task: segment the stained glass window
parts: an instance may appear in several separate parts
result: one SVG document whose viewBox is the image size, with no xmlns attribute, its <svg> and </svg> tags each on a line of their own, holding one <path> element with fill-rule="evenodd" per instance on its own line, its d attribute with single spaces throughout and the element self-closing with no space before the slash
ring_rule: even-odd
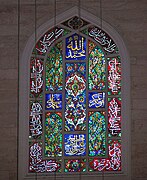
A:
<svg viewBox="0 0 147 180">
<path fill-rule="evenodd" d="M 51 173 L 55 172 L 60 174 L 77 173 L 77 172 L 84 173 L 105 172 L 109 171 L 116 172 L 122 170 L 122 156 L 121 139 L 122 127 L 121 123 L 122 119 L 121 113 L 122 109 L 121 86 L 121 60 L 117 46 L 113 40 L 108 34 L 98 27 L 94 26 L 88 22 L 76 16 L 67 20 L 57 27 L 51 29 L 44 34 L 38 41 L 34 48 L 30 62 L 30 75 L 29 118 L 29 173 Z"/>
</svg>

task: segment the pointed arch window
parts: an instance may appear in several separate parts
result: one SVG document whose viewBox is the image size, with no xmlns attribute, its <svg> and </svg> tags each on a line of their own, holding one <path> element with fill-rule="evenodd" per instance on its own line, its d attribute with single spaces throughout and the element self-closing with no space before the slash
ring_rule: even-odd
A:
<svg viewBox="0 0 147 180">
<path fill-rule="evenodd" d="M 65 173 L 69 172 L 104 171 L 121 171 L 121 81 L 121 61 L 118 50 L 116 45 L 110 37 L 98 27 L 92 25 L 84 20 L 77 17 L 73 17 L 60 25 L 50 30 L 45 34 L 41 38 L 37 43 L 32 55 L 30 69 L 30 140 L 30 152 L 29 172 L 60 172 Z M 62 159 L 65 164 L 60 164 Z M 79 31 L 75 30 L 81 26 Z"/>
<path fill-rule="evenodd" d="M 77 16 L 74 16 L 50 29 L 39 38 L 31 54 L 29 65 L 29 91 L 26 102 L 28 105 L 28 112 L 25 116 L 29 121 L 26 125 L 27 127 L 23 137 L 28 142 L 26 159 L 27 165 L 25 171 L 30 177 L 35 173 L 47 176 L 52 176 L 55 172 L 57 176 L 81 173 L 83 175 L 94 175 L 104 173 L 111 173 L 122 174 L 124 170 L 125 161 L 123 161 L 124 156 L 122 140 L 124 140 L 123 134 L 125 131 L 123 126 L 124 122 L 124 106 L 123 93 L 122 62 L 123 60 L 119 48 L 116 43 L 108 33 L 86 20 Z"/>
</svg>

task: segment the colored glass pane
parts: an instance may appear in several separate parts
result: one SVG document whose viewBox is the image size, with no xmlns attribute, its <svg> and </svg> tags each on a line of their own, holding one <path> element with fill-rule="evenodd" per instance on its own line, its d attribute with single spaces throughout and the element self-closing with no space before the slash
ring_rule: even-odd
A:
<svg viewBox="0 0 147 180">
<path fill-rule="evenodd" d="M 65 156 L 77 156 L 86 155 L 86 135 L 84 134 L 66 134 L 64 135 L 65 149 Z"/>
<path fill-rule="evenodd" d="M 103 51 L 97 46 L 92 42 L 90 41 L 88 42 L 89 48 L 89 73 L 88 77 L 89 83 L 89 90 L 101 90 L 105 89 L 105 84 L 106 68 L 105 59 Z"/>
<path fill-rule="evenodd" d="M 110 58 L 106 59 L 108 60 L 108 95 L 116 95 L 121 94 L 121 68 L 120 57 L 116 57 L 118 58 Z"/>
<path fill-rule="evenodd" d="M 57 113 L 51 112 L 53 113 L 50 112 L 46 113 L 45 132 L 45 156 L 51 157 L 55 157 L 62 156 L 62 116 L 60 112 L 55 112 Z"/>
<path fill-rule="evenodd" d="M 101 29 L 97 27 L 93 26 L 93 27 L 88 28 L 88 35 L 92 38 L 97 42 L 102 45 L 104 50 L 109 53 L 111 53 L 116 52 L 117 48 L 116 44 L 114 42 L 109 36 L 108 34 L 107 34 Z"/>
<path fill-rule="evenodd" d="M 109 134 L 108 135 L 109 137 L 116 136 L 121 136 L 121 98 L 108 98 L 108 130 Z"/>
<path fill-rule="evenodd" d="M 42 133 L 42 101 L 36 102 L 38 101 L 30 101 L 30 117 L 29 126 L 30 134 L 30 138 L 35 138 L 35 139 L 39 137 Z"/>
<path fill-rule="evenodd" d="M 89 108 L 104 108 L 105 106 L 105 93 L 103 92 L 90 92 L 89 95 Z"/>
<path fill-rule="evenodd" d="M 115 171 L 121 171 L 121 142 L 120 144 L 121 135 L 121 64 L 116 45 L 108 34 L 99 28 L 94 26 L 88 25 L 86 29 L 82 27 L 88 24 L 86 21 L 75 16 L 62 23 L 62 27 L 56 27 L 46 32 L 38 41 L 33 52 L 33 57 L 30 61 L 30 94 L 29 105 L 30 109 L 29 120 L 29 136 L 30 146 L 29 151 L 30 155 L 29 162 L 29 172 L 37 173 L 60 172 L 68 174 L 72 172 Z M 72 29 L 73 34 L 67 35 L 70 32 L 64 28 Z M 80 34 L 77 33 L 76 29 L 79 29 Z M 89 163 L 88 169 L 85 168 Z M 62 162 L 62 169 L 61 168 L 61 160 Z"/>
<path fill-rule="evenodd" d="M 66 60 L 85 60 L 86 58 L 86 38 L 81 36 L 77 34 L 75 34 L 66 38 Z"/>
<path fill-rule="evenodd" d="M 120 171 L 121 169 L 121 144 L 120 140 L 109 140 L 108 145 L 108 158 L 98 158 L 90 159 L 89 164 L 90 166 L 89 171 Z"/>
<path fill-rule="evenodd" d="M 103 112 L 89 112 L 89 133 L 88 131 L 89 137 L 89 156 L 104 156 L 106 153 L 106 126 L 105 113 Z"/>
<path fill-rule="evenodd" d="M 35 173 L 52 172 L 61 172 L 61 162 L 60 160 L 56 161 L 58 160 L 43 160 L 42 153 L 42 143 L 34 143 L 30 145 L 29 154 L 30 152 L 30 158 L 29 165 L 30 163 L 29 170 L 29 171 Z"/>
<path fill-rule="evenodd" d="M 45 96 L 46 100 L 45 98 L 46 106 L 46 110 L 63 109 L 62 108 L 62 94 L 61 93 L 59 94 L 46 94 L 46 98 Z"/>
<path fill-rule="evenodd" d="M 46 91 L 51 91 L 62 90 L 63 80 L 63 73 L 62 60 L 62 56 L 61 52 L 62 48 L 62 42 L 61 42 L 57 44 L 57 46 L 53 47 L 50 51 L 48 55 L 48 57 L 46 63 Z M 59 49 L 61 50 L 58 49 L 57 47 L 61 48 Z"/>
<path fill-rule="evenodd" d="M 86 74 L 86 63 L 66 63 L 66 72 L 65 95 L 66 99 L 65 100 L 65 129 L 66 131 L 85 130 L 86 126 L 86 83 L 85 72 Z"/>
<path fill-rule="evenodd" d="M 36 48 L 34 48 L 33 53 L 33 54 L 40 55 L 45 55 L 45 54 L 48 50 L 49 48 L 53 43 L 54 42 L 61 37 L 69 33 L 71 31 L 62 28 L 60 27 L 55 27 L 44 34 L 37 43 L 36 46 Z"/>
<path fill-rule="evenodd" d="M 65 172 L 82 172 L 86 171 L 86 159 L 72 159 L 68 160 L 65 160 Z"/>
<path fill-rule="evenodd" d="M 30 97 L 36 97 L 40 96 L 41 97 L 43 89 L 43 60 L 38 58 L 31 58 L 30 71 Z"/>
</svg>

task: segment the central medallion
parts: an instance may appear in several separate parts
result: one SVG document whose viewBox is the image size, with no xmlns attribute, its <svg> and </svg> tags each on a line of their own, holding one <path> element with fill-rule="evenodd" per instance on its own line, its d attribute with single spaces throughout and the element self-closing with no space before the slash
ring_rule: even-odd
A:
<svg viewBox="0 0 147 180">
<path fill-rule="evenodd" d="M 78 74 L 73 74 L 75 75 L 69 77 L 67 80 L 67 81 L 65 89 L 67 90 L 68 94 L 70 94 L 74 96 L 75 97 L 76 97 L 81 94 L 83 93 L 83 92 L 86 88 L 85 82 L 83 77 L 76 75 Z"/>
</svg>

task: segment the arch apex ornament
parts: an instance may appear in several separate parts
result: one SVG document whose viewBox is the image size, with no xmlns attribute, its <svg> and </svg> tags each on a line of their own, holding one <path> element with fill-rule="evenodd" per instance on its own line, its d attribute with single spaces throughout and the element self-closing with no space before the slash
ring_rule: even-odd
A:
<svg viewBox="0 0 147 180">
<path fill-rule="evenodd" d="M 20 179 L 26 179 L 37 173 L 40 179 L 50 176 L 51 178 L 55 172 L 58 177 L 75 176 L 80 172 L 85 180 L 87 176 L 96 176 L 100 178 L 102 171 L 105 175 L 113 178 L 118 177 L 123 180 L 129 180 L 129 159 L 127 155 L 129 152 L 129 146 L 127 142 L 129 141 L 129 77 L 129 71 L 126 65 L 129 64 L 129 60 L 126 49 L 122 40 L 118 34 L 111 26 L 104 22 L 102 30 L 99 26 L 100 21 L 93 15 L 81 9 L 81 17 L 78 17 L 78 12 L 76 7 L 57 17 L 57 26 L 53 27 L 53 20 L 51 20 L 38 29 L 37 43 L 33 45 L 33 39 L 30 38 L 22 56 L 20 67 L 20 93 L 23 97 L 20 96 L 20 128 L 25 127 L 20 134 L 20 149 L 24 156 L 19 155 L 20 173 L 19 175 Z M 27 83 L 21 82 L 24 76 Z M 23 151 L 26 147 L 27 151 Z"/>
</svg>

